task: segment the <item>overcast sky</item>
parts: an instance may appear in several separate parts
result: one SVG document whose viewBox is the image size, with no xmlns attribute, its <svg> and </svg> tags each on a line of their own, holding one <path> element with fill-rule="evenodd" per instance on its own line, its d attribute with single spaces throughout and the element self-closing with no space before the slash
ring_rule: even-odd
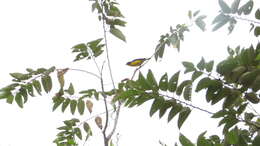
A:
<svg viewBox="0 0 260 146">
<path fill-rule="evenodd" d="M 86 62 L 84 61 L 73 63 L 74 56 L 71 52 L 70 48 L 77 44 L 87 42 L 102 37 L 102 27 L 95 14 L 91 13 L 91 3 L 87 0 L 12 0 L 6 1 L 2 0 L 0 4 L 0 62 L 1 66 L 0 83 L 1 87 L 10 83 L 9 72 L 24 72 L 27 67 L 34 68 L 55 66 L 58 68 L 63 68 L 67 67 L 84 69 L 93 72 L 98 72 L 91 61 Z M 187 16 L 188 10 L 196 11 L 200 9 L 202 14 L 208 15 L 207 24 L 211 24 L 212 19 L 215 17 L 219 9 L 217 1 L 199 0 L 195 1 L 185 0 L 166 0 L 162 1 L 156 0 L 141 0 L 143 1 L 131 0 L 125 1 L 119 0 L 120 6 L 122 12 L 126 18 L 127 23 L 127 27 L 122 29 L 127 39 L 126 44 L 110 35 L 108 36 L 109 50 L 114 77 L 116 82 L 120 82 L 123 79 L 132 75 L 134 69 L 124 65 L 130 60 L 141 57 L 148 57 L 152 54 L 161 34 L 168 32 L 170 26 L 189 22 Z M 55 92 L 54 90 L 50 95 L 46 95 L 30 98 L 23 109 L 18 108 L 16 104 L 11 105 L 7 104 L 4 100 L 0 101 L 0 146 L 51 146 L 57 132 L 56 128 L 62 125 L 62 121 L 69 119 L 73 117 L 69 112 L 61 113 L 60 110 L 52 112 L 52 102 L 51 98 Z M 149 112 L 151 101 L 140 107 L 129 109 L 123 108 L 118 126 L 119 140 L 119 146 L 134 146 L 142 145 L 157 146 L 159 140 L 163 141 L 170 146 L 178 140 L 179 131 L 180 132 L 195 141 L 196 137 L 201 133 L 208 129 L 209 134 L 219 133 L 222 129 L 217 129 L 217 122 L 210 119 L 210 115 L 194 110 L 180 131 L 177 127 L 176 119 L 167 124 L 167 118 L 159 119 L 157 113 L 150 119 Z M 213 60 L 220 61 L 227 55 L 226 50 L 227 44 L 235 48 L 238 42 L 243 46 L 247 46 L 257 39 L 249 36 L 247 23 L 239 23 L 233 34 L 227 35 L 228 31 L 225 27 L 214 33 L 210 32 L 211 26 L 207 26 L 207 32 L 202 33 L 198 28 L 192 27 L 191 32 L 185 33 L 185 40 L 181 45 L 181 51 L 179 54 L 174 48 L 166 48 L 164 59 L 156 63 L 154 59 L 141 70 L 145 73 L 150 67 L 158 77 L 167 72 L 171 75 L 179 70 L 182 60 L 198 62 L 203 55 L 206 60 Z M 77 89 L 99 88 L 99 83 L 94 77 L 76 72 L 71 72 L 66 75 L 67 82 L 73 82 Z M 193 103 L 214 112 L 214 108 L 204 104 L 205 102 L 204 97 L 196 94 L 193 98 Z M 102 137 L 99 131 L 96 131 L 96 138 L 92 138 L 85 146 L 103 145 Z M 109 85 L 105 88 L 109 90 L 111 82 L 108 77 L 104 81 Z M 95 108 L 96 111 L 105 111 L 101 108 Z M 98 63 L 102 63 L 104 59 L 97 59 Z M 87 113 L 86 117 L 79 117 L 83 119 L 88 119 L 89 115 Z"/>
</svg>

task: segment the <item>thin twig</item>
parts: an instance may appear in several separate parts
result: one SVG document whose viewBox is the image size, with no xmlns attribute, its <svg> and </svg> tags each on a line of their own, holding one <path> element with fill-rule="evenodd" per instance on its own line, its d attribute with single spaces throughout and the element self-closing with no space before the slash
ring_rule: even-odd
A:
<svg viewBox="0 0 260 146">
<path fill-rule="evenodd" d="M 75 69 L 69 68 L 69 70 L 76 71 L 78 71 L 86 73 L 94 76 L 98 78 L 98 79 L 102 78 L 96 74 L 85 70 L 79 69 Z"/>
<path fill-rule="evenodd" d="M 102 9 L 102 16 L 103 16 L 102 20 L 103 32 L 105 44 L 106 52 L 106 57 L 108 62 L 108 66 L 111 80 L 113 85 L 114 90 L 115 89 L 115 85 L 113 76 L 112 71 L 112 69 L 110 61 L 109 52 L 107 38 L 106 29 L 105 25 L 106 25 L 105 21 L 105 17 L 106 17 L 104 13 L 104 8 L 103 4 L 101 4 Z M 102 3 L 104 2 L 101 0 L 101 3 Z"/>
<path fill-rule="evenodd" d="M 118 109 L 116 111 L 116 115 L 114 124 L 113 128 L 111 132 L 107 137 L 108 139 L 112 139 L 111 138 L 114 133 L 115 132 L 118 121 L 119 117 L 120 110 L 121 106 L 121 102 L 119 102 Z"/>
<path fill-rule="evenodd" d="M 228 15 L 236 19 L 250 22 L 255 24 L 259 24 L 260 26 L 260 22 L 258 21 L 253 20 L 245 18 L 240 17 L 235 15 Z"/>
<path fill-rule="evenodd" d="M 160 95 L 168 98 L 173 99 L 181 103 L 191 107 L 198 110 L 205 112 L 209 114 L 214 114 L 214 113 L 207 110 L 206 110 L 194 105 L 181 100 L 171 96 L 162 94 L 158 94 Z"/>
</svg>

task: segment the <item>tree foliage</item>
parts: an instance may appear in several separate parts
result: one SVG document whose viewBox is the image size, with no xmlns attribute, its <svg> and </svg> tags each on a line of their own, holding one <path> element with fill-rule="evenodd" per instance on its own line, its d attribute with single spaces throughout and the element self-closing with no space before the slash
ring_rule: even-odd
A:
<svg viewBox="0 0 260 146">
<path fill-rule="evenodd" d="M 156 71 L 149 69 L 146 75 L 139 70 L 153 57 L 157 62 L 158 58 L 162 58 L 167 47 L 173 47 L 180 51 L 180 44 L 184 39 L 184 33 L 192 30 L 192 26 L 185 24 L 179 24 L 175 27 L 170 26 L 170 31 L 160 36 L 159 43 L 156 45 L 154 54 L 149 58 L 145 59 L 145 62 L 136 68 L 132 78 L 123 80 L 108 91 L 104 91 L 103 75 L 103 68 L 97 67 L 99 72 L 96 74 L 83 70 L 77 70 L 87 73 L 96 77 L 100 82 L 101 89 L 87 89 L 77 92 L 74 88 L 73 83 L 66 83 L 64 77 L 68 71 L 73 70 L 69 68 L 57 69 L 56 67 L 32 69 L 28 68 L 25 73 L 14 72 L 9 74 L 13 78 L 11 84 L 1 89 L 0 99 L 5 99 L 7 103 L 12 104 L 14 101 L 22 109 L 30 97 L 39 96 L 45 93 L 50 94 L 54 84 L 53 80 L 55 72 L 59 87 L 52 98 L 53 104 L 53 112 L 60 108 L 62 112 L 69 110 L 73 116 L 76 112 L 80 115 L 92 114 L 95 101 L 103 100 L 105 107 L 105 116 L 97 115 L 93 118 L 97 128 L 99 128 L 104 138 L 104 146 L 114 145 L 111 139 L 116 127 L 121 105 L 130 108 L 143 105 L 146 102 L 151 100 L 150 117 L 157 113 L 161 119 L 165 115 L 169 123 L 175 116 L 177 119 L 177 125 L 179 129 L 183 126 L 191 114 L 193 109 L 208 113 L 211 118 L 219 119 L 219 126 L 223 126 L 223 136 L 213 135 L 206 137 L 206 131 L 201 133 L 198 137 L 196 142 L 191 141 L 181 133 L 179 139 L 180 144 L 184 146 L 224 146 L 228 145 L 241 146 L 260 146 L 260 138 L 259 134 L 260 124 L 259 114 L 248 110 L 248 106 L 255 104 L 259 104 L 260 100 L 260 43 L 245 47 L 239 46 L 235 48 L 227 47 L 228 57 L 217 63 L 212 60 L 208 60 L 203 58 L 197 63 L 186 61 L 182 62 L 183 67 L 173 74 L 166 73 L 159 77 L 154 75 Z M 98 57 L 104 52 L 108 52 L 107 43 L 107 31 L 120 40 L 126 42 L 126 38 L 120 28 L 126 26 L 123 15 L 119 8 L 119 3 L 111 0 L 94 0 L 92 3 L 92 11 L 97 13 L 98 19 L 103 25 L 104 33 L 102 38 L 95 39 L 86 43 L 81 43 L 72 47 L 72 53 L 76 54 L 74 61 L 93 60 Z M 212 23 L 213 27 L 212 31 L 216 31 L 225 25 L 229 23 L 228 30 L 231 34 L 239 20 L 249 22 L 256 38 L 260 35 L 260 9 L 256 10 L 255 15 L 255 20 L 239 17 L 251 14 L 255 2 L 251 0 L 240 6 L 240 0 L 234 0 L 230 6 L 223 0 L 218 0 L 220 8 L 219 14 L 215 17 Z M 71 119 L 63 121 L 64 125 L 58 128 L 59 132 L 53 142 L 60 146 L 77 145 L 78 141 L 86 141 L 93 135 L 92 130 L 92 125 L 85 121 L 81 121 L 75 117 Z M 218 103 L 223 105 L 218 111 L 213 113 L 192 104 L 194 94 L 201 92 L 205 93 L 205 100 L 212 106 Z M 200 15 L 200 10 L 193 12 L 189 10 L 188 15 L 191 22 L 195 24 L 201 31 L 206 31 L 205 15 Z M 108 96 L 112 98 L 111 106 L 116 114 L 116 118 L 111 131 L 107 130 L 110 112 L 107 100 Z M 139 75 L 135 78 L 136 71 Z M 113 83 L 112 74 L 111 73 L 111 79 Z M 244 126 L 239 126 L 240 122 Z M 167 146 L 161 142 L 161 145 Z"/>
</svg>

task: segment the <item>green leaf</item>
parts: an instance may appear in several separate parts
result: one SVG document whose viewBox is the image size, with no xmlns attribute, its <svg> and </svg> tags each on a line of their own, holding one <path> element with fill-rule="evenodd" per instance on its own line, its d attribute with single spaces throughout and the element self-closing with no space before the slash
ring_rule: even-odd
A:
<svg viewBox="0 0 260 146">
<path fill-rule="evenodd" d="M 159 98 L 155 98 L 153 103 L 152 104 L 150 111 L 150 116 L 152 117 L 154 113 L 160 109 L 163 105 L 165 101 L 164 100 L 162 97 L 157 97 Z"/>
<path fill-rule="evenodd" d="M 191 101 L 189 100 L 191 100 L 192 86 L 193 85 L 187 85 L 184 90 L 184 94 L 183 95 L 185 100 Z"/>
<path fill-rule="evenodd" d="M 242 104 L 241 107 L 240 105 L 237 111 L 237 114 L 240 115 L 244 112 L 248 104 L 249 103 L 244 103 L 246 104 Z"/>
<path fill-rule="evenodd" d="M 148 81 L 145 79 L 141 72 L 140 71 L 139 76 L 137 81 L 140 86 L 144 89 L 147 90 L 151 90 L 152 88 Z"/>
<path fill-rule="evenodd" d="M 237 12 L 238 11 L 239 3 L 240 5 L 240 0 L 234 0 L 231 6 L 231 13 L 233 13 L 233 14 Z"/>
<path fill-rule="evenodd" d="M 183 146 L 195 146 L 188 138 L 181 134 L 180 133 L 179 140 L 182 145 Z"/>
<path fill-rule="evenodd" d="M 193 17 L 195 17 L 199 14 L 200 10 L 198 10 L 193 13 Z"/>
<path fill-rule="evenodd" d="M 54 97 L 53 100 L 54 103 L 53 108 L 52 110 L 55 111 L 62 103 L 65 99 L 64 97 Z"/>
<path fill-rule="evenodd" d="M 216 22 L 214 23 L 218 23 L 213 27 L 212 31 L 216 31 L 217 30 L 223 26 L 227 23 L 229 22 L 230 18 L 230 16 L 228 16 L 221 14 L 223 15 L 219 15 L 214 19 L 213 24 L 214 22 L 215 21 L 216 21 L 218 22 Z M 219 20 L 218 21 L 217 20 L 218 18 Z"/>
<path fill-rule="evenodd" d="M 10 93 L 6 95 L 7 97 L 6 98 L 6 102 L 10 104 L 14 103 L 13 102 L 14 96 L 13 97 L 12 93 Z"/>
<path fill-rule="evenodd" d="M 168 90 L 171 92 L 175 92 L 177 87 L 179 77 L 180 71 L 176 72 L 170 79 L 168 85 Z"/>
<path fill-rule="evenodd" d="M 192 75 L 192 81 L 194 81 L 204 73 L 200 71 L 194 71 Z"/>
<path fill-rule="evenodd" d="M 74 131 L 77 137 L 81 140 L 82 140 L 82 134 L 80 128 L 75 128 Z"/>
<path fill-rule="evenodd" d="M 206 24 L 203 19 L 207 18 L 206 17 L 205 15 L 203 15 L 199 16 L 197 19 L 196 17 L 195 24 L 203 31 L 207 30 L 206 29 L 205 26 L 206 28 Z"/>
<path fill-rule="evenodd" d="M 258 75 L 252 85 L 252 89 L 255 93 L 256 92 L 260 90 L 260 75 Z"/>
<path fill-rule="evenodd" d="M 185 121 L 188 117 L 191 112 L 190 108 L 186 107 L 184 108 L 183 108 L 179 115 L 178 120 L 178 128 L 180 129 Z"/>
<path fill-rule="evenodd" d="M 77 101 L 75 100 L 71 100 L 70 105 L 70 110 L 73 115 L 74 115 L 77 105 Z"/>
<path fill-rule="evenodd" d="M 246 93 L 245 96 L 245 98 L 251 102 L 251 103 L 258 104 L 260 101 L 260 99 L 257 97 L 256 93 L 252 92 L 248 93 Z"/>
<path fill-rule="evenodd" d="M 163 117 L 163 116 L 166 112 L 172 105 L 172 102 L 168 100 L 167 101 L 166 100 L 160 108 L 159 113 L 159 118 Z"/>
<path fill-rule="evenodd" d="M 173 104 L 168 116 L 168 122 L 170 122 L 183 108 L 184 107 L 180 104 L 179 103 L 177 104 L 175 100 L 174 104 Z"/>
<path fill-rule="evenodd" d="M 257 9 L 256 13 L 255 11 L 255 18 L 259 20 L 260 20 L 260 9 Z"/>
<path fill-rule="evenodd" d="M 225 98 L 223 105 L 223 108 L 228 108 L 234 104 L 239 97 L 240 95 L 239 96 L 240 92 L 236 90 L 233 90 L 232 92 L 231 90 L 231 94 Z"/>
<path fill-rule="evenodd" d="M 42 90 L 40 82 L 37 80 L 33 80 L 32 84 L 33 86 L 36 90 L 39 95 L 41 95 Z"/>
<path fill-rule="evenodd" d="M 30 78 L 31 76 L 27 74 L 17 73 L 10 73 L 10 75 L 14 78 L 18 80 L 26 80 Z"/>
<path fill-rule="evenodd" d="M 226 134 L 226 138 L 229 143 L 232 144 L 237 144 L 239 140 L 239 138 L 238 131 L 235 129 L 232 130 Z"/>
<path fill-rule="evenodd" d="M 192 11 L 190 10 L 189 9 L 188 14 L 189 19 L 192 19 Z"/>
<path fill-rule="evenodd" d="M 22 94 L 17 93 L 15 97 L 15 100 L 17 104 L 20 108 L 23 108 L 23 99 L 21 95 Z"/>
<path fill-rule="evenodd" d="M 211 118 L 218 118 L 223 117 L 227 114 L 228 114 L 226 110 L 221 110 L 213 114 Z"/>
<path fill-rule="evenodd" d="M 255 28 L 254 30 L 254 34 L 257 38 L 260 34 L 260 27 L 259 26 Z"/>
<path fill-rule="evenodd" d="M 64 112 L 70 103 L 71 100 L 68 98 L 66 98 L 62 105 L 62 112 Z"/>
<path fill-rule="evenodd" d="M 206 131 L 202 133 L 198 136 L 197 142 L 197 146 L 212 146 L 210 141 L 206 139 L 204 135 L 205 135 Z"/>
<path fill-rule="evenodd" d="M 121 31 L 122 30 L 120 30 L 116 28 L 111 28 L 110 31 L 110 33 L 114 35 L 116 37 L 125 42 L 126 42 L 126 39 L 124 35 Z"/>
<path fill-rule="evenodd" d="M 78 102 L 77 106 L 79 114 L 82 115 L 84 114 L 85 106 L 85 104 L 83 100 L 78 100 Z"/>
<path fill-rule="evenodd" d="M 260 144 L 260 136 L 258 134 L 254 139 L 252 143 L 252 146 L 259 146 Z"/>
<path fill-rule="evenodd" d="M 26 88 L 22 87 L 19 89 L 19 93 L 23 96 L 24 100 L 24 103 L 26 103 L 28 99 L 28 96 Z"/>
<path fill-rule="evenodd" d="M 218 1 L 222 11 L 225 13 L 231 13 L 231 8 L 222 0 L 220 0 Z"/>
<path fill-rule="evenodd" d="M 203 89 L 206 88 L 208 88 L 211 83 L 211 79 L 208 77 L 204 77 L 206 78 L 203 78 L 198 82 L 197 87 L 195 91 L 198 92 Z"/>
<path fill-rule="evenodd" d="M 197 65 L 197 68 L 201 71 L 205 69 L 205 65 L 206 65 L 204 58 L 202 57 L 200 61 Z"/>
<path fill-rule="evenodd" d="M 192 62 L 188 62 L 184 61 L 186 62 L 182 62 L 183 65 L 186 69 L 184 73 L 186 73 L 191 72 L 195 70 L 195 68 Z"/>
<path fill-rule="evenodd" d="M 255 60 L 258 61 L 260 61 L 260 53 L 259 53 L 256 58 Z"/>
<path fill-rule="evenodd" d="M 148 73 L 147 74 L 147 81 L 148 81 L 151 86 L 152 84 L 153 89 L 158 90 L 159 88 L 158 84 L 151 70 L 149 69 Z"/>
<path fill-rule="evenodd" d="M 168 76 L 166 72 L 161 78 L 159 83 L 159 87 L 162 91 L 166 91 L 168 88 Z"/>
<path fill-rule="evenodd" d="M 177 88 L 176 93 L 177 95 L 181 95 L 183 91 L 183 88 L 192 84 L 192 81 L 190 80 L 186 80 L 182 82 Z"/>
<path fill-rule="evenodd" d="M 74 88 L 72 83 L 71 82 L 67 91 L 70 95 L 73 95 L 74 93 Z"/>
<path fill-rule="evenodd" d="M 90 135 L 91 137 L 92 135 L 92 131 L 88 123 L 86 122 L 84 122 L 83 127 L 86 133 Z"/>
<path fill-rule="evenodd" d="M 46 93 L 49 93 L 51 91 L 52 87 L 52 80 L 50 76 L 48 75 L 44 75 L 46 76 L 42 76 L 41 79 L 42 84 L 44 89 Z"/>
<path fill-rule="evenodd" d="M 29 82 L 26 86 L 28 93 L 30 96 L 34 96 L 34 94 L 33 85 L 30 83 Z"/>
<path fill-rule="evenodd" d="M 250 14 L 253 8 L 254 3 L 253 0 L 249 0 L 248 2 L 241 7 L 239 8 L 238 13 L 240 16 L 243 12 L 245 16 L 246 15 Z"/>
</svg>

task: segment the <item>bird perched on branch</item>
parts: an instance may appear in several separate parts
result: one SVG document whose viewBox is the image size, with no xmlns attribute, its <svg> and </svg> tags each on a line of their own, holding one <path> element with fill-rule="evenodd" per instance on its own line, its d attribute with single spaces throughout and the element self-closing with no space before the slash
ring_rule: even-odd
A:
<svg viewBox="0 0 260 146">
<path fill-rule="evenodd" d="M 139 59 L 135 59 L 131 61 L 126 63 L 126 65 L 133 66 L 134 67 L 142 65 L 145 60 L 149 60 L 146 58 L 137 58 Z"/>
</svg>

